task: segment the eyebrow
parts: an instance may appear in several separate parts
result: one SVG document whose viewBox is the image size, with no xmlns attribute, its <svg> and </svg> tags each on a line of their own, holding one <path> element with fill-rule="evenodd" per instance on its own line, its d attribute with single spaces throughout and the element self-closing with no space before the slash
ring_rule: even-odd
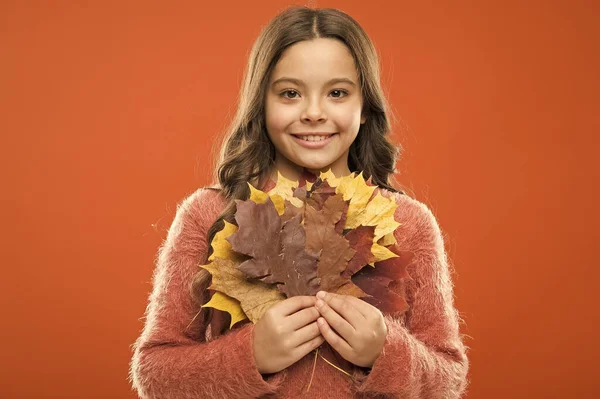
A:
<svg viewBox="0 0 600 399">
<path fill-rule="evenodd" d="M 325 84 L 327 85 L 331 85 L 339 83 L 346 83 L 351 85 L 352 86 L 356 87 L 356 83 L 352 80 L 348 78 L 342 77 L 338 78 L 334 78 L 330 80 Z M 299 86 L 301 86 L 305 83 L 302 80 L 288 77 L 283 77 L 276 80 L 272 83 L 273 86 L 279 83 L 286 82 L 284 81 L 290 82 Z"/>
</svg>

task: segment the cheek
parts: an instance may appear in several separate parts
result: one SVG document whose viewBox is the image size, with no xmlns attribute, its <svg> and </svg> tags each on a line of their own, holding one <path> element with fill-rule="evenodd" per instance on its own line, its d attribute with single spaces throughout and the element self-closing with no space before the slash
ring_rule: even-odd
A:
<svg viewBox="0 0 600 399">
<path fill-rule="evenodd" d="M 276 133 L 284 131 L 287 127 L 297 119 L 297 114 L 293 107 L 286 107 L 276 104 L 269 104 L 266 109 L 266 122 L 267 128 L 270 133 Z"/>
<path fill-rule="evenodd" d="M 360 124 L 360 109 L 357 110 L 356 107 L 341 107 L 337 109 L 334 115 L 332 115 L 335 119 L 336 124 L 340 129 L 345 131 L 350 132 L 358 131 Z"/>
</svg>

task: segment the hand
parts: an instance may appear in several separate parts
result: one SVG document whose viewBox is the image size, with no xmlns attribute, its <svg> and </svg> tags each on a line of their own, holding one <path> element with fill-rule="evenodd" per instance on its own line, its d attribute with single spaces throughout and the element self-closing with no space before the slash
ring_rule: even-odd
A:
<svg viewBox="0 0 600 399">
<path fill-rule="evenodd" d="M 274 373 L 286 368 L 300 359 L 323 343 L 324 339 L 319 330 L 316 321 L 320 314 L 315 307 L 316 297 L 312 296 L 296 296 L 280 302 L 270 308 L 254 326 L 253 344 L 255 361 L 260 373 L 265 374 Z"/>
<path fill-rule="evenodd" d="M 320 291 L 317 295 L 317 301 L 316 306 L 322 316 L 318 320 L 319 330 L 325 339 L 343 358 L 360 367 L 372 367 L 375 361 L 381 353 L 387 336 L 387 328 L 382 313 L 375 307 L 353 296 L 333 294 Z"/>
</svg>

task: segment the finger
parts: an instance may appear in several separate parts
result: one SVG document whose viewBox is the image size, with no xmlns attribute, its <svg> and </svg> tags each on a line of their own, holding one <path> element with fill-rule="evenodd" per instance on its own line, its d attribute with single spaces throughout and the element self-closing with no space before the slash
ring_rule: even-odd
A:
<svg viewBox="0 0 600 399">
<path fill-rule="evenodd" d="M 331 346 L 334 349 L 343 357 L 347 360 L 351 358 L 353 350 L 349 344 L 341 337 L 333 331 L 331 327 L 324 318 L 319 318 L 317 321 L 318 326 L 321 334 L 324 338 Z"/>
<path fill-rule="evenodd" d="M 293 352 L 293 356 L 296 360 L 300 359 L 310 352 L 318 347 L 325 342 L 325 338 L 320 334 L 318 336 L 307 342 L 297 347 Z"/>
<path fill-rule="evenodd" d="M 276 310 L 280 315 L 285 316 L 295 313 L 300 310 L 306 308 L 310 307 L 315 305 L 316 299 L 314 296 L 295 296 L 278 303 L 273 307 L 277 307 Z"/>
<path fill-rule="evenodd" d="M 321 300 L 317 300 L 316 306 L 321 316 L 326 320 L 328 324 L 332 327 L 348 342 L 352 341 L 355 333 L 355 328 L 343 317 L 334 310 L 328 304 Z"/>
<path fill-rule="evenodd" d="M 364 325 L 366 318 L 352 303 L 347 300 L 345 295 L 341 295 L 326 293 L 322 300 L 323 301 L 345 319 L 354 329 L 358 329 L 362 325 Z M 337 331 L 336 325 L 330 323 L 334 327 Z M 319 304 L 319 298 L 316 303 Z M 320 312 L 322 310 L 317 306 Z M 338 330 L 338 332 L 342 332 Z"/>
<path fill-rule="evenodd" d="M 316 321 L 292 333 L 292 336 L 290 344 L 294 347 L 297 347 L 321 335 L 319 328 Z"/>
<path fill-rule="evenodd" d="M 346 295 L 342 295 L 331 293 L 332 296 L 343 297 L 348 301 L 368 320 L 373 314 L 373 312 L 378 312 L 379 310 L 375 307 L 366 302 L 359 298 L 352 296 Z"/>
<path fill-rule="evenodd" d="M 320 315 L 319 311 L 313 306 L 303 309 L 297 312 L 287 316 L 287 322 L 293 330 L 297 330 L 317 320 Z"/>
</svg>

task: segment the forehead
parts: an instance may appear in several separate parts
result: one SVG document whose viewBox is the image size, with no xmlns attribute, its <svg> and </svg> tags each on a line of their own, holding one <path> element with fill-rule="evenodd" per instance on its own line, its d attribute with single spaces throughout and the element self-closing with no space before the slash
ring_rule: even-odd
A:
<svg viewBox="0 0 600 399">
<path fill-rule="evenodd" d="M 275 67 L 270 79 L 271 82 L 282 77 L 291 77 L 311 83 L 325 82 L 333 77 L 337 78 L 344 77 L 350 78 L 356 82 L 358 76 L 353 58 L 349 50 L 344 43 L 338 40 L 326 38 L 320 38 L 316 39 L 303 41 L 296 43 L 285 50 Z"/>
</svg>

